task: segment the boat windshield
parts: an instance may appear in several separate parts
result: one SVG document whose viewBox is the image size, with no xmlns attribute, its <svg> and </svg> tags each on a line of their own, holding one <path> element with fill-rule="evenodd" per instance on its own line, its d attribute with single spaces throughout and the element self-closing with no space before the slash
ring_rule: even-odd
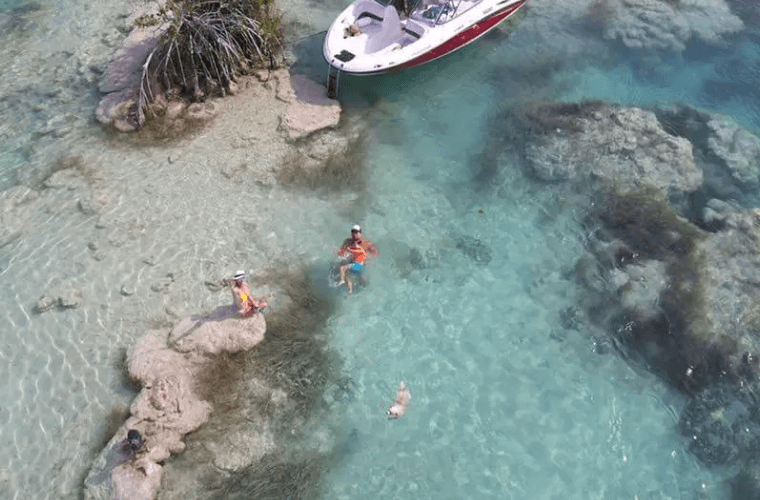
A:
<svg viewBox="0 0 760 500">
<path fill-rule="evenodd" d="M 415 18 L 419 20 L 426 21 L 432 25 L 442 24 L 456 16 L 463 0 L 374 0 L 384 6 L 393 5 L 402 17 Z M 475 0 L 472 4 L 479 1 Z"/>
</svg>

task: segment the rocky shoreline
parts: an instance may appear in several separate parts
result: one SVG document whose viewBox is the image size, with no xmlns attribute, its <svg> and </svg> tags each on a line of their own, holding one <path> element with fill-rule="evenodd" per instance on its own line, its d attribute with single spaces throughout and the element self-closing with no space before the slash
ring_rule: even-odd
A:
<svg viewBox="0 0 760 500">
<path fill-rule="evenodd" d="M 247 319 L 238 319 L 232 307 L 224 307 L 203 318 L 185 318 L 171 329 L 147 332 L 130 350 L 126 362 L 130 379 L 143 387 L 130 409 L 131 415 L 111 439 L 94 462 L 85 482 L 85 499 L 150 500 L 159 494 L 164 471 L 172 456 L 185 450 L 186 436 L 207 423 L 214 410 L 205 384 L 217 384 L 207 373 L 222 370 L 221 364 L 230 362 L 229 355 L 249 351 L 263 341 L 266 324 L 261 313 Z M 323 177 L 322 171 L 357 145 L 360 138 L 355 128 L 347 127 L 337 130 L 341 120 L 341 108 L 338 102 L 327 98 L 325 88 L 302 75 L 291 75 L 288 69 L 255 70 L 249 75 L 241 75 L 230 85 L 230 95 L 250 100 L 258 120 L 278 124 L 275 130 L 263 131 L 262 135 L 276 140 L 266 148 L 290 152 L 280 156 L 279 165 L 269 171 L 270 178 L 260 178 L 260 183 L 273 184 L 278 176 L 285 176 L 284 182 L 299 183 L 293 177 Z M 263 375 L 242 389 L 269 409 L 259 415 L 248 408 L 229 425 L 237 426 L 240 420 L 257 421 L 257 429 L 242 428 L 232 436 L 225 434 L 225 443 L 203 441 L 202 447 L 214 455 L 211 464 L 228 475 L 249 469 L 274 449 L 276 425 L 266 413 L 286 411 L 307 419 L 309 414 L 293 410 L 293 394 L 267 384 Z M 119 133 L 139 131 L 132 116 L 144 58 L 156 44 L 157 29 L 134 28 L 101 78 L 99 89 L 104 95 L 96 111 L 97 121 Z M 220 101 L 213 99 L 192 104 L 159 96 L 152 104 L 148 133 L 155 137 L 172 139 L 206 126 L 219 115 Z M 78 290 L 63 284 L 37 302 L 37 313 L 56 308 L 77 308 L 85 299 Z M 38 198 L 36 191 L 20 192 L 8 200 L 13 203 L 18 227 L 24 223 L 24 202 Z M 138 431 L 145 441 L 137 452 L 130 452 L 125 445 L 129 429 Z M 231 181 L 248 175 L 246 166 L 229 165 L 221 171 Z M 11 226 L 4 237 L 9 241 L 21 234 Z M 122 295 L 130 295 L 135 292 L 122 286 Z M 314 391 L 321 394 L 321 383 Z M 184 489 L 175 484 L 173 490 Z M 170 475 L 169 482 L 178 481 Z"/>
<path fill-rule="evenodd" d="M 604 333 L 597 345 L 610 345 L 625 358 L 658 374 L 692 398 L 682 413 L 679 427 L 693 453 L 707 466 L 737 466 L 744 471 L 736 478 L 755 499 L 760 493 L 760 469 L 756 466 L 760 441 L 760 408 L 758 372 L 760 345 L 760 202 L 756 191 L 760 181 L 760 138 L 725 117 L 681 105 L 645 110 L 591 102 L 576 104 L 544 104 L 525 110 L 521 115 L 498 118 L 504 123 L 518 123 L 529 132 L 509 137 L 508 145 L 517 149 L 527 173 L 585 205 L 586 251 L 567 274 L 579 285 L 578 309 L 564 312 L 567 328 Z"/>
<path fill-rule="evenodd" d="M 204 373 L 213 370 L 212 364 L 220 362 L 219 355 L 250 350 L 264 339 L 266 323 L 261 313 L 245 319 L 237 319 L 235 307 L 225 307 L 208 317 L 184 319 L 170 331 L 154 331 L 146 333 L 129 352 L 127 362 L 129 376 L 143 388 L 130 409 L 131 415 L 114 436 L 95 462 L 85 482 L 85 499 L 149 500 L 154 498 L 161 483 L 164 464 L 172 455 L 185 449 L 184 437 L 207 422 L 213 409 L 211 404 L 200 396 Z M 131 454 L 125 450 L 123 444 L 130 429 L 137 430 L 143 438 L 142 447 Z"/>
</svg>

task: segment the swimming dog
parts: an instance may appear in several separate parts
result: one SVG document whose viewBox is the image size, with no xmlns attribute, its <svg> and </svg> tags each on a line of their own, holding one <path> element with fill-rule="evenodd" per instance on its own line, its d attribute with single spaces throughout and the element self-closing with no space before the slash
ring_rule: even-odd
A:
<svg viewBox="0 0 760 500">
<path fill-rule="evenodd" d="M 409 390 L 403 382 L 401 382 L 397 391 L 396 398 L 387 412 L 388 417 L 392 419 L 397 419 L 404 415 L 411 399 L 411 394 Z"/>
</svg>

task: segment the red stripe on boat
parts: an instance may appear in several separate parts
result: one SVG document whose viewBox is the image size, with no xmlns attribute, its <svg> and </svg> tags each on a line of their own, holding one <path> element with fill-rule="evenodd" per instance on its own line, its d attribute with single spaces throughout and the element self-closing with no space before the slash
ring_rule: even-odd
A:
<svg viewBox="0 0 760 500">
<path fill-rule="evenodd" d="M 526 2 L 520 2 L 492 15 L 486 19 L 473 25 L 469 28 L 426 53 L 408 62 L 389 69 L 386 71 L 394 71 L 406 69 L 417 66 L 435 60 L 464 46 L 476 40 L 498 25 L 522 6 Z"/>
</svg>

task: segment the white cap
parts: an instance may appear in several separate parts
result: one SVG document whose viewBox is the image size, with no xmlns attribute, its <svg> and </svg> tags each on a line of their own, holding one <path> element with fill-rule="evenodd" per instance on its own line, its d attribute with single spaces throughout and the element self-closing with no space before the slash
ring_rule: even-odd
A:
<svg viewBox="0 0 760 500">
<path fill-rule="evenodd" d="M 237 281 L 244 280 L 245 278 L 245 272 L 242 270 L 238 270 L 234 277 L 235 280 Z"/>
<path fill-rule="evenodd" d="M 361 232 L 361 227 L 357 224 L 356 224 L 352 226 L 351 231 L 354 231 Z"/>
</svg>

